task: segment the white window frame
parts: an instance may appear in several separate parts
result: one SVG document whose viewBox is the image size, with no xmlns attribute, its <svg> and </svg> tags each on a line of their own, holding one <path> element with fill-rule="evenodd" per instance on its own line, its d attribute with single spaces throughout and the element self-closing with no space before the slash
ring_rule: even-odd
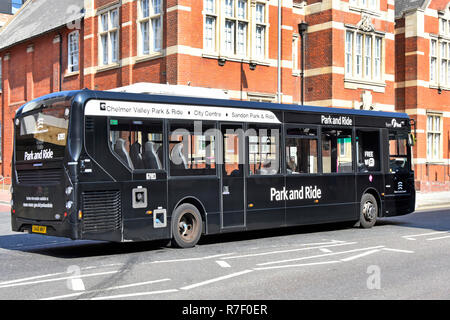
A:
<svg viewBox="0 0 450 320">
<path fill-rule="evenodd" d="M 206 52 L 217 53 L 217 38 L 218 22 L 219 18 L 217 13 L 218 11 L 218 5 L 217 0 L 204 0 L 203 5 L 204 3 L 203 16 L 204 14 L 203 22 L 204 20 L 203 37 L 203 47 Z M 207 37 L 208 33 L 207 32 L 207 20 L 212 21 L 211 28 L 211 41 L 210 39 L 211 44 L 209 46 L 209 40 Z M 207 10 L 207 3 L 212 3 L 212 10 Z"/>
<path fill-rule="evenodd" d="M 430 82 L 435 84 L 438 83 L 438 54 L 437 56 L 438 48 L 438 43 L 437 39 L 431 39 L 430 42 Z"/>
<path fill-rule="evenodd" d="M 292 44 L 292 72 L 294 76 L 296 76 L 300 75 L 300 61 L 299 57 L 300 55 L 299 53 L 300 49 L 299 44 L 300 46 L 300 39 L 299 34 L 294 33 L 293 35 Z"/>
<path fill-rule="evenodd" d="M 355 7 L 363 9 L 366 9 L 374 11 L 378 11 L 380 7 L 380 5 L 379 0 L 349 0 L 349 6 L 351 7 Z"/>
<path fill-rule="evenodd" d="M 442 154 L 443 156 L 442 149 L 443 143 L 442 139 L 443 135 L 443 116 L 441 113 L 437 113 L 427 112 L 427 122 L 426 126 L 427 132 L 426 138 L 427 136 L 427 161 L 438 161 L 442 160 Z"/>
<path fill-rule="evenodd" d="M 68 60 L 67 59 L 68 64 L 68 72 L 70 73 L 79 72 L 79 56 L 80 50 L 79 31 L 77 30 L 68 34 L 68 38 L 67 36 L 68 42 L 67 44 L 68 48 L 68 56 L 67 54 Z M 74 50 L 73 44 L 72 42 L 74 36 L 76 40 L 76 50 Z M 73 58 L 76 54 L 76 64 L 73 63 Z"/>
<path fill-rule="evenodd" d="M 226 12 L 226 0 L 212 0 L 214 1 L 203 0 L 203 56 L 210 58 L 223 58 L 227 60 L 244 62 L 248 63 L 252 61 L 256 63 L 268 64 L 268 37 L 269 31 L 268 14 L 269 0 L 245 0 L 245 9 L 246 13 L 244 17 L 238 15 L 240 0 L 232 0 L 232 12 Z M 257 52 L 257 28 L 263 30 L 261 47 L 262 51 L 258 56 Z M 262 6 L 263 9 L 261 21 L 257 21 L 256 8 Z M 243 50 L 239 50 L 238 41 L 240 35 L 243 35 Z M 207 19 L 213 20 L 213 30 L 207 29 Z M 245 31 L 240 33 L 239 25 L 245 26 Z M 214 4 L 213 10 L 208 10 L 207 5 Z M 230 26 L 228 34 L 229 41 L 227 43 L 227 26 Z"/>
<path fill-rule="evenodd" d="M 163 25 L 164 21 L 163 14 L 163 0 L 159 0 L 159 12 L 155 12 L 153 5 L 153 0 L 138 0 L 137 3 L 137 11 L 138 18 L 137 22 L 138 36 L 138 56 L 144 56 L 161 55 L 163 48 Z M 144 39 L 142 26 L 146 23 L 148 24 L 148 32 L 147 39 Z M 142 5 L 145 1 L 148 5 L 148 16 L 144 14 L 142 9 Z M 155 31 L 154 22 L 159 20 L 159 30 Z M 148 50 L 146 53 L 145 48 L 144 41 L 148 41 Z"/>
<path fill-rule="evenodd" d="M 254 34 L 253 39 L 254 45 L 252 46 L 253 52 L 253 58 L 263 60 L 267 57 L 268 51 L 268 26 L 269 28 L 268 19 L 268 11 L 269 3 L 265 1 L 256 1 L 254 9 L 255 16 L 254 21 Z M 264 30 L 263 35 L 264 39 L 262 41 L 264 47 L 262 51 L 262 54 L 258 53 L 257 42 L 257 31 L 258 27 Z M 262 21 L 257 21 L 257 14 L 256 10 L 257 6 L 261 6 L 264 5 L 263 13 L 263 17 Z"/>
<path fill-rule="evenodd" d="M 222 46 L 221 50 L 225 56 L 238 57 L 244 57 L 248 56 L 249 44 L 249 36 L 250 22 L 249 18 L 250 10 L 250 4 L 251 0 L 226 0 L 222 2 L 223 6 L 222 13 L 223 27 L 221 31 L 223 35 L 222 40 Z M 239 28 L 242 25 L 246 26 L 243 34 L 244 38 L 244 43 L 243 50 L 239 51 L 238 41 L 240 37 Z M 245 2 L 245 13 L 244 17 L 239 17 L 239 3 L 243 3 L 241 2 Z M 227 11 L 227 1 L 232 3 L 231 11 L 229 14 Z M 232 26 L 230 35 L 228 37 L 227 30 L 227 24 Z M 228 40 L 230 40 L 230 46 Z"/>
<path fill-rule="evenodd" d="M 106 66 L 119 63 L 120 57 L 119 42 L 120 44 L 120 11 L 118 6 L 101 11 L 98 15 L 98 27 L 99 51 L 99 58 L 98 56 L 100 66 Z M 113 11 L 117 13 L 117 25 L 113 27 L 112 15 Z M 103 18 L 106 14 L 107 18 L 108 28 L 104 31 L 103 24 Z M 112 34 L 116 34 L 116 41 L 114 48 L 112 43 L 113 39 Z M 105 52 L 105 48 L 103 44 L 103 39 L 106 39 L 106 48 L 107 52 Z M 105 59 L 105 53 L 106 55 L 106 62 Z M 115 59 L 113 58 L 115 54 Z"/>
<path fill-rule="evenodd" d="M 353 75 L 353 52 L 354 48 L 353 43 L 353 32 L 349 31 L 346 31 L 345 36 L 345 73 L 348 77 Z"/>
<path fill-rule="evenodd" d="M 364 81 L 373 82 L 382 82 L 384 78 L 384 49 L 385 51 L 383 36 L 374 32 L 370 33 L 347 29 L 344 35 L 345 47 L 344 57 L 345 73 L 346 80 Z M 370 50 L 367 50 L 368 42 L 370 40 Z M 348 38 L 351 33 L 351 42 Z"/>
<path fill-rule="evenodd" d="M 431 37 L 430 42 L 430 67 L 429 72 L 430 84 L 433 86 L 437 86 L 446 90 L 450 90 L 450 37 L 446 38 L 438 37 Z"/>
</svg>

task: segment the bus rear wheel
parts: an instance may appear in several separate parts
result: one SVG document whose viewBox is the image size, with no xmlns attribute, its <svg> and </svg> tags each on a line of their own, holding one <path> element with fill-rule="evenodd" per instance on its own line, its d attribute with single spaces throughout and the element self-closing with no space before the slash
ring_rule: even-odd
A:
<svg viewBox="0 0 450 320">
<path fill-rule="evenodd" d="M 195 206 L 186 203 L 179 206 L 175 210 L 172 217 L 172 231 L 173 235 L 172 242 L 172 246 L 180 248 L 190 248 L 195 246 L 199 240 L 201 235 L 202 227 L 202 221 L 201 216 L 199 210 Z"/>
<path fill-rule="evenodd" d="M 365 228 L 372 228 L 375 224 L 377 219 L 378 213 L 378 205 L 376 200 L 374 196 L 368 193 L 367 193 L 362 196 L 360 207 L 360 219 L 359 223 L 360 227 Z"/>
</svg>

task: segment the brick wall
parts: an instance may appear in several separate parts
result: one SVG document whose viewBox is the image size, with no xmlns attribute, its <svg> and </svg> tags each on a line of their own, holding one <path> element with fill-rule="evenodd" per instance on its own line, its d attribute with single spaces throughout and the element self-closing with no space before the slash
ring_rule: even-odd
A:
<svg viewBox="0 0 450 320">
<path fill-rule="evenodd" d="M 271 1 L 268 11 L 268 50 L 267 63 L 258 63 L 252 71 L 249 62 L 227 60 L 224 66 L 219 66 L 218 57 L 203 55 L 203 0 L 163 0 L 163 29 L 162 54 L 143 58 L 138 55 L 137 0 L 121 1 L 119 27 L 119 64 L 103 68 L 99 67 L 99 14 L 119 2 L 112 0 L 85 1 L 86 13 L 80 29 L 80 71 L 75 73 L 67 73 L 67 37 L 71 30 L 64 27 L 4 50 L 0 52 L 3 65 L 3 91 L 1 95 L 3 152 L 2 175 L 10 175 L 10 166 L 12 133 L 11 120 L 16 109 L 29 100 L 51 92 L 84 88 L 105 90 L 138 82 L 164 83 L 226 89 L 234 99 L 248 99 L 248 94 L 277 95 L 277 75 L 278 11 L 277 2 Z M 413 76 L 398 66 L 419 66 L 427 69 L 425 60 L 405 55 L 406 50 L 414 50 L 415 42 L 396 32 L 394 45 L 394 0 L 381 0 L 375 14 L 370 14 L 370 23 L 378 34 L 383 34 L 383 66 L 384 76 L 381 87 L 361 82 L 348 82 L 344 73 L 345 65 L 345 30 L 360 30 L 358 25 L 367 11 L 351 8 L 348 1 L 313 0 L 303 1 L 284 0 L 282 9 L 281 80 L 282 102 L 296 103 L 300 101 L 300 76 L 292 70 L 292 41 L 294 35 L 298 36 L 298 24 L 304 21 L 308 23 L 308 30 L 305 37 L 305 101 L 309 104 L 323 106 L 360 108 L 363 94 L 370 91 L 374 108 L 381 110 L 397 110 L 413 109 L 419 104 L 428 103 L 430 93 L 437 104 L 444 103 L 448 98 L 447 93 L 439 95 L 435 91 L 425 92 L 408 87 L 394 86 L 395 79 L 403 82 Z M 400 18 L 396 28 L 404 28 L 404 22 Z M 62 49 L 62 68 L 60 69 L 60 45 Z M 298 66 L 302 62 L 298 53 Z M 426 77 L 423 69 L 420 77 Z M 426 134 L 418 135 L 422 140 Z M 430 26 L 438 27 L 433 21 Z M 428 43 L 421 43 L 425 48 Z"/>
<path fill-rule="evenodd" d="M 430 81 L 430 48 L 433 35 L 439 35 L 439 12 L 445 9 L 450 1 L 432 0 L 425 11 L 415 11 L 406 14 L 396 20 L 396 104 L 397 110 L 407 112 L 416 123 L 415 129 L 417 143 L 413 149 L 416 184 L 416 188 L 421 191 L 428 192 L 450 190 L 450 183 L 449 160 L 450 156 L 449 141 L 450 121 L 448 112 L 450 107 L 450 90 L 445 88 L 440 89 Z M 427 114 L 438 114 L 442 116 L 441 145 L 441 156 L 437 159 L 430 159 L 427 155 Z"/>
</svg>

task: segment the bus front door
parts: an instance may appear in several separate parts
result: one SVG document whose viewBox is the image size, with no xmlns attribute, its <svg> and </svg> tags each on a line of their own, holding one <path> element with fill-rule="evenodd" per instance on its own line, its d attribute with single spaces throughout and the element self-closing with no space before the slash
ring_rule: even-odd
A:
<svg viewBox="0 0 450 320">
<path fill-rule="evenodd" d="M 385 178 L 383 173 L 382 158 L 381 131 L 378 129 L 373 129 L 361 128 L 356 130 L 356 158 L 357 168 L 356 172 L 357 202 L 361 202 L 362 198 L 365 193 L 369 193 L 376 196 L 377 204 L 379 206 L 381 205 L 382 195 L 384 192 Z"/>
<path fill-rule="evenodd" d="M 221 189 L 221 228 L 236 227 L 244 227 L 246 223 L 245 214 L 245 198 L 244 175 L 244 145 L 245 137 L 242 124 L 221 124 L 221 130 L 223 138 L 222 152 Z"/>
<path fill-rule="evenodd" d="M 392 216 L 410 213 L 415 210 L 415 199 L 414 176 L 411 166 L 411 147 L 408 141 L 408 133 L 399 131 L 389 131 L 389 162 L 388 173 L 386 177 L 385 206 L 384 215 L 388 216 Z"/>
</svg>

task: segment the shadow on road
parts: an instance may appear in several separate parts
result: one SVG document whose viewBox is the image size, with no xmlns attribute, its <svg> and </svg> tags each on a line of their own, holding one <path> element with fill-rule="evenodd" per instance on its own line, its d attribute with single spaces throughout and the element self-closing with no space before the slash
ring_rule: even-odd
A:
<svg viewBox="0 0 450 320">
<path fill-rule="evenodd" d="M 20 251 L 66 259 L 89 257 L 95 257 L 153 251 L 151 253 L 157 253 L 169 250 L 178 250 L 168 247 L 168 241 L 160 241 L 117 243 L 94 241 L 75 241 L 65 238 L 51 237 L 33 234 L 21 234 L 0 235 L 0 249 Z M 347 222 L 343 223 L 325 224 L 315 225 L 242 232 L 227 233 L 216 235 L 205 236 L 201 238 L 198 246 L 261 239 L 284 236 L 344 230 L 352 228 L 352 224 Z M 384 218 L 379 220 L 375 228 L 380 227 L 390 226 L 427 229 L 438 231 L 446 231 L 450 230 L 450 209 L 437 209 L 430 211 L 422 211 L 407 215 L 389 218 Z"/>
<path fill-rule="evenodd" d="M 39 235 L 18 233 L 16 234 L 0 236 L 0 249 L 18 251 L 69 259 L 73 258 L 106 256 L 120 254 L 150 251 L 157 251 L 164 248 L 166 242 L 159 241 L 124 243 L 118 243 L 98 241 L 82 240 L 72 240 L 67 238 L 49 237 Z"/>
<path fill-rule="evenodd" d="M 385 226 L 389 225 L 403 227 L 426 229 L 429 229 L 435 231 L 446 231 L 450 230 L 450 211 L 449 207 L 444 209 L 437 209 L 421 210 L 404 216 L 400 216 L 387 218 L 383 218 L 378 221 L 377 222 L 376 226 Z"/>
<path fill-rule="evenodd" d="M 81 240 L 75 241 L 64 238 L 52 237 L 33 234 L 14 234 L 10 235 L 0 236 L 0 249 L 12 250 L 50 256 L 67 259 L 89 257 L 94 257 L 153 251 L 152 253 L 157 253 L 161 251 L 174 250 L 183 250 L 170 247 L 168 240 L 139 242 L 119 243 Z M 235 242 L 301 234 L 341 230 L 352 226 L 348 223 L 334 223 L 309 226 L 291 227 L 273 229 L 242 232 L 227 233 L 217 235 L 203 236 L 199 243 L 200 246 L 220 243 Z"/>
</svg>

